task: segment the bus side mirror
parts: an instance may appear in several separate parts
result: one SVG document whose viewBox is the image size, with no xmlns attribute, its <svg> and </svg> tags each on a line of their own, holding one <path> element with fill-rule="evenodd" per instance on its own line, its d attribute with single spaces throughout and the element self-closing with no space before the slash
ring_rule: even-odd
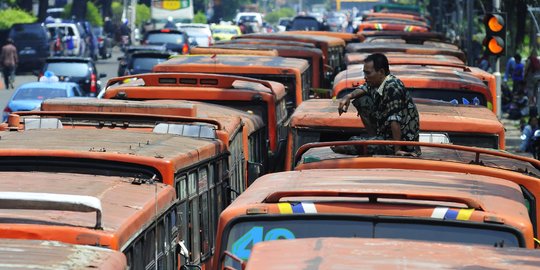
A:
<svg viewBox="0 0 540 270">
<path fill-rule="evenodd" d="M 177 243 L 176 250 L 177 254 L 179 254 L 183 256 L 186 260 L 189 258 L 189 252 L 184 243 L 184 240 L 182 240 Z"/>
</svg>

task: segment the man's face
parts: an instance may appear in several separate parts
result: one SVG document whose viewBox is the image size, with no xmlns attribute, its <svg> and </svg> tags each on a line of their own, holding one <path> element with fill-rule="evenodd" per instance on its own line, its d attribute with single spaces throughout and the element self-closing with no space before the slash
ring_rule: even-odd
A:
<svg viewBox="0 0 540 270">
<path fill-rule="evenodd" d="M 384 70 L 385 69 L 381 69 L 377 71 L 376 71 L 373 64 L 373 60 L 365 63 L 363 67 L 364 77 L 365 80 L 368 84 L 369 85 L 373 87 L 379 87 L 382 83 L 384 80 L 386 76 Z"/>
</svg>

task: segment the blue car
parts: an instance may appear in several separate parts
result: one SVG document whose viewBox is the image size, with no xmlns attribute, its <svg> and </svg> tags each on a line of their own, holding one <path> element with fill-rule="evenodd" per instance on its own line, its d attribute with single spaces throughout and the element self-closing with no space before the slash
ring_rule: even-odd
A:
<svg viewBox="0 0 540 270">
<path fill-rule="evenodd" d="M 40 107 L 41 103 L 46 99 L 64 97 L 83 97 L 82 90 L 78 84 L 71 82 L 32 82 L 21 85 L 13 94 L 3 112 L 3 121 L 5 122 L 10 113 L 20 111 L 30 111 Z"/>
</svg>

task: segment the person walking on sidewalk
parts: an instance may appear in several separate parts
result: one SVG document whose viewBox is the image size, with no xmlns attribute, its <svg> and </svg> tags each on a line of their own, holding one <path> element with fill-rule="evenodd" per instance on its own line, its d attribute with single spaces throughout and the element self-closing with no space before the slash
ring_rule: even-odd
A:
<svg viewBox="0 0 540 270">
<path fill-rule="evenodd" d="M 2 47 L 0 57 L 0 63 L 4 80 L 4 84 L 7 89 L 14 89 L 15 72 L 18 62 L 18 57 L 17 50 L 12 39 L 8 38 L 6 44 Z"/>
</svg>

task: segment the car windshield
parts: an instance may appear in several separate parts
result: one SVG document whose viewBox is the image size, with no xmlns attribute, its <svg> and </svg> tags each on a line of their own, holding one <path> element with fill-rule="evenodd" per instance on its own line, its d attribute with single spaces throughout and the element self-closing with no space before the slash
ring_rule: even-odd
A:
<svg viewBox="0 0 540 270">
<path fill-rule="evenodd" d="M 148 43 L 157 44 L 166 43 L 181 44 L 185 41 L 183 35 L 179 34 L 171 33 L 153 33 L 148 35 L 147 40 Z"/>
<path fill-rule="evenodd" d="M 320 30 L 319 24 L 317 20 L 313 19 L 303 18 L 297 18 L 292 21 L 291 26 L 291 30 Z"/>
<path fill-rule="evenodd" d="M 47 65 L 46 70 L 48 71 L 52 71 L 55 75 L 59 76 L 80 77 L 85 77 L 89 74 L 90 70 L 89 66 L 85 63 L 73 62 L 52 62 Z"/>
<path fill-rule="evenodd" d="M 216 34 L 231 34 L 235 35 L 238 34 L 237 30 L 233 28 L 214 28 L 212 31 Z"/>
<path fill-rule="evenodd" d="M 67 97 L 66 90 L 62 89 L 46 88 L 23 88 L 16 92 L 18 93 L 13 97 L 13 100 L 43 100 L 52 98 Z"/>
<path fill-rule="evenodd" d="M 366 218 L 362 220 L 344 219 L 333 217 L 321 217 L 316 218 L 280 219 L 275 218 L 269 219 L 253 220 L 234 224 L 225 239 L 225 248 L 244 261 L 248 259 L 252 248 L 255 243 L 280 239 L 313 238 L 321 237 L 368 238 L 393 238 L 439 242 L 448 242 L 494 246 L 503 243 L 505 247 L 520 247 L 520 241 L 516 235 L 509 230 L 502 229 L 495 226 L 475 225 L 464 223 L 435 222 L 411 219 L 406 221 L 402 219 L 370 220 Z M 225 264 L 231 266 L 232 262 L 227 256 Z"/>
<path fill-rule="evenodd" d="M 139 71 L 145 71 L 151 72 L 151 71 L 154 66 L 167 60 L 167 58 L 147 57 L 135 57 L 134 59 L 133 57 L 132 69 Z"/>
<path fill-rule="evenodd" d="M 35 25 L 27 25 L 25 26 L 18 26 L 13 28 L 12 36 L 11 37 L 16 40 L 40 40 L 47 36 L 46 35 L 41 26 Z"/>
</svg>

